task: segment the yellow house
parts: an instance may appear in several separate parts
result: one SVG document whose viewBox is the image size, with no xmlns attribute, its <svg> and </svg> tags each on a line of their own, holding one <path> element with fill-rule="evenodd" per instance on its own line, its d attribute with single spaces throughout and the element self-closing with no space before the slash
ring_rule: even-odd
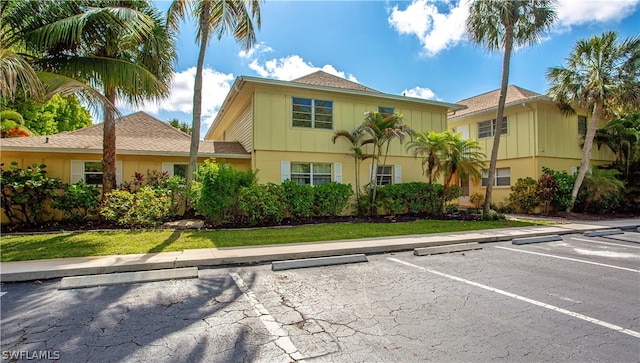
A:
<svg viewBox="0 0 640 363">
<path fill-rule="evenodd" d="M 501 132 L 492 200 L 497 204 L 504 201 L 510 193 L 510 187 L 520 178 L 531 177 L 537 180 L 542 173 L 543 166 L 558 171 L 576 172 L 582 157 L 581 145 L 591 113 L 583 110 L 571 115 L 564 114 L 549 97 L 513 85 L 509 85 L 507 93 L 504 115 L 505 122 Z M 468 107 L 449 116 L 449 129 L 479 141 L 489 160 L 496 126 L 495 120 L 499 95 L 499 89 L 457 102 Z M 464 197 L 460 199 L 460 204 L 469 204 L 468 196 L 476 192 L 484 195 L 488 179 L 487 174 L 483 173 L 484 177 L 480 182 L 463 182 Z M 592 164 L 610 163 L 616 157 L 606 148 L 594 148 L 591 157 Z"/>
<path fill-rule="evenodd" d="M 46 136 L 39 136 L 19 138 L 6 138 L 1 140 L 1 161 L 6 169 L 14 160 L 22 168 L 34 164 L 46 164 L 47 176 L 60 178 L 63 182 L 74 183 L 82 179 L 89 184 L 101 184 L 102 174 L 101 170 L 103 125 L 99 124 L 82 129 Z M 116 142 L 117 154 L 116 158 L 117 180 L 118 184 L 132 179 L 135 172 L 145 173 L 149 170 L 164 171 L 171 175 L 185 175 L 189 157 L 190 139 L 189 135 L 143 112 L 139 112 L 122 117 L 116 121 Z M 204 141 L 200 143 L 199 154 L 199 161 L 203 162 L 206 158 L 215 158 L 245 170 L 249 168 L 251 155 L 237 142 Z"/>
<path fill-rule="evenodd" d="M 440 132 L 447 129 L 447 113 L 465 108 L 459 105 L 429 100 L 386 94 L 342 78 L 319 71 L 292 81 L 285 81 L 243 76 L 236 79 L 211 127 L 206 134 L 205 140 L 238 141 L 251 155 L 251 168 L 258 171 L 259 182 L 279 183 L 288 179 L 301 183 L 314 185 L 334 181 L 355 186 L 355 168 L 353 158 L 348 157 L 350 143 L 342 138 L 332 144 L 332 136 L 337 129 L 350 131 L 363 123 L 366 112 L 377 111 L 385 114 L 400 113 L 404 115 L 404 121 L 411 129 Z M 377 167 L 377 171 L 385 184 L 413 181 L 424 181 L 420 161 L 409 155 L 399 142 L 393 141 L 385 164 Z M 370 180 L 372 169 L 366 161 L 360 170 L 362 186 Z"/>
</svg>

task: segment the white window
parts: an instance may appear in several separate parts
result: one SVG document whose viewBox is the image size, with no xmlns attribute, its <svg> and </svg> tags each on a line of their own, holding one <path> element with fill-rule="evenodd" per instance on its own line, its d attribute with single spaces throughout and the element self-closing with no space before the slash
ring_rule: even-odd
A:
<svg viewBox="0 0 640 363">
<path fill-rule="evenodd" d="M 581 135 L 586 135 L 587 131 L 587 117 L 585 116 L 578 116 L 578 133 Z"/>
<path fill-rule="evenodd" d="M 162 163 L 162 168 L 163 174 L 165 171 L 169 177 L 177 175 L 186 178 L 187 168 L 188 168 L 188 164 L 184 163 Z"/>
<path fill-rule="evenodd" d="M 510 168 L 497 168 L 495 178 L 493 185 L 496 186 L 510 186 Z M 483 170 L 482 175 L 482 186 L 485 187 L 488 185 L 488 172 Z"/>
<path fill-rule="evenodd" d="M 290 175 L 292 180 L 298 184 L 302 184 L 317 185 L 330 183 L 332 179 L 332 171 L 331 169 L 332 165 L 328 163 L 300 163 L 292 162 Z"/>
<path fill-rule="evenodd" d="M 478 123 L 478 138 L 485 138 L 490 137 L 495 135 L 495 131 L 497 127 L 496 124 L 497 124 L 495 119 L 491 120 L 485 121 Z M 501 131 L 501 134 L 508 134 L 508 122 L 507 117 L 503 117 L 503 123 Z"/>
<path fill-rule="evenodd" d="M 71 168 L 70 182 L 74 184 L 82 180 L 87 184 L 100 186 L 102 183 L 102 178 L 103 174 L 101 161 L 93 160 L 81 161 L 83 160 L 71 160 Z M 116 180 L 117 184 L 122 184 L 122 161 L 116 161 Z"/>
<path fill-rule="evenodd" d="M 383 117 L 387 117 L 393 115 L 394 115 L 394 111 L 395 111 L 393 107 L 378 106 L 378 113 L 380 113 Z"/>
<path fill-rule="evenodd" d="M 333 129 L 333 101 L 309 99 L 304 98 L 292 97 L 292 125 L 296 127 L 316 128 L 325 129 Z"/>
<path fill-rule="evenodd" d="M 377 165 L 376 168 L 376 180 L 377 185 L 384 185 L 397 184 L 401 183 L 401 165 Z"/>
</svg>

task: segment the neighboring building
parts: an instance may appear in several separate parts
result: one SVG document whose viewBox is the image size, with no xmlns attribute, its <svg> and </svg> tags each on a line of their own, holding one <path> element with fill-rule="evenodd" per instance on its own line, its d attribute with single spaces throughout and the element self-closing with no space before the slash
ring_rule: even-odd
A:
<svg viewBox="0 0 640 363">
<path fill-rule="evenodd" d="M 365 120 L 365 112 L 374 111 L 391 114 L 395 112 L 403 114 L 405 123 L 414 130 L 434 131 L 441 132 L 447 129 L 447 113 L 460 110 L 465 106 L 429 100 L 386 94 L 339 77 L 319 71 L 292 81 L 285 81 L 243 76 L 236 79 L 215 120 L 205 136 L 206 140 L 238 141 L 251 155 L 251 168 L 258 170 L 258 178 L 261 183 L 271 182 L 278 183 L 287 179 L 311 185 L 335 181 L 355 186 L 354 160 L 348 157 L 350 142 L 339 138 L 334 145 L 331 140 L 335 130 L 351 131 Z M 385 164 L 378 169 L 385 183 L 396 183 L 412 181 L 424 181 L 420 161 L 411 156 L 400 143 L 394 140 Z M 360 178 L 364 186 L 371 178 L 370 160 L 363 163 Z"/>
<path fill-rule="evenodd" d="M 82 129 L 45 136 L 39 136 L 15 138 L 6 138 L 1 140 L 1 161 L 6 169 L 14 161 L 24 168 L 33 164 L 46 164 L 47 176 L 60 178 L 63 182 L 74 183 L 81 179 L 90 184 L 101 185 L 102 173 L 102 153 L 103 125 L 99 124 Z M 143 112 L 139 112 L 122 117 L 116 121 L 116 139 L 117 149 L 116 164 L 118 184 L 132 179 L 135 172 L 145 173 L 149 170 L 165 171 L 170 175 L 178 174 L 184 176 L 189 157 L 190 136 L 182 131 Z M 237 142 L 220 142 L 202 141 L 199 150 L 199 163 L 209 158 L 214 158 L 245 170 L 249 168 L 251 155 Z"/>
<path fill-rule="evenodd" d="M 576 172 L 582 157 L 582 144 L 591 112 L 581 111 L 572 115 L 565 115 L 549 97 L 512 85 L 508 87 L 504 115 L 506 122 L 503 128 L 498 152 L 496 176 L 494 183 L 492 201 L 497 204 L 504 201 L 510 193 L 510 187 L 520 178 L 531 177 L 537 180 L 542 173 L 543 166 L 559 171 Z M 495 133 L 495 121 L 500 90 L 496 90 L 460 101 L 457 104 L 466 105 L 466 109 L 460 110 L 449 116 L 449 128 L 479 142 L 489 160 Z M 469 195 L 477 192 L 484 195 L 488 179 L 485 172 L 481 183 L 462 182 L 466 197 L 461 198 L 460 203 L 467 204 Z M 591 160 L 593 164 L 609 163 L 615 159 L 613 154 L 606 148 L 593 148 Z"/>
</svg>

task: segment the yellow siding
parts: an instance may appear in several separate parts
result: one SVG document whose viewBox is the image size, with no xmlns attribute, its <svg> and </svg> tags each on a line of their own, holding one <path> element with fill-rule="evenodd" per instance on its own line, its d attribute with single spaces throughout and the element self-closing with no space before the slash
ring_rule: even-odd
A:
<svg viewBox="0 0 640 363">
<path fill-rule="evenodd" d="M 348 146 L 338 147 L 331 142 L 332 134 L 337 130 L 351 130 L 363 123 L 366 111 L 377 111 L 378 106 L 394 107 L 396 112 L 404 114 L 404 122 L 415 130 L 429 130 L 442 131 L 446 129 L 446 109 L 442 107 L 423 105 L 417 106 L 408 102 L 399 101 L 395 105 L 384 99 L 375 100 L 375 97 L 361 97 L 350 95 L 340 95 L 321 91 L 280 89 L 265 87 L 256 87 L 254 95 L 254 149 L 259 150 L 265 150 L 299 152 L 340 153 L 347 152 Z M 293 127 L 291 117 L 292 107 L 291 102 L 293 97 L 300 97 L 314 99 L 328 100 L 333 102 L 333 129 L 329 130 Z M 403 146 L 393 141 L 390 151 L 390 155 L 400 156 L 407 155 Z M 260 162 L 256 160 L 255 164 L 262 168 Z"/>
<path fill-rule="evenodd" d="M 236 122 L 232 124 L 226 132 L 224 136 L 223 141 L 236 141 L 240 142 L 245 149 L 249 151 L 253 149 L 252 124 L 252 108 L 250 104 L 245 106 L 245 109 Z"/>
<path fill-rule="evenodd" d="M 270 182 L 279 184 L 281 181 L 281 161 L 313 163 L 342 163 L 342 184 L 350 184 L 355 188 L 355 170 L 354 159 L 343 154 L 329 153 L 305 153 L 307 152 L 294 153 L 278 151 L 264 151 L 260 150 L 255 152 L 256 165 L 259 165 L 258 178 L 259 183 L 266 183 Z M 409 156 L 402 157 L 390 156 L 387 160 L 386 165 L 401 165 L 401 182 L 420 181 L 426 181 L 426 177 L 422 176 L 421 161 Z M 362 163 L 360 169 L 360 181 L 362 186 L 369 182 L 371 166 L 371 160 Z"/>
</svg>

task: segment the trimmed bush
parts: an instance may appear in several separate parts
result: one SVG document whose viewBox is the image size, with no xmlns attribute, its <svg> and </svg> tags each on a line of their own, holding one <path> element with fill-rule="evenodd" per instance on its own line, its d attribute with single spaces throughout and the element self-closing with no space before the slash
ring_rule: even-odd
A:
<svg viewBox="0 0 640 363">
<path fill-rule="evenodd" d="M 442 184 L 430 184 L 422 182 L 410 182 L 397 184 L 387 185 L 379 189 L 379 199 L 384 201 L 383 205 L 386 213 L 394 215 L 406 213 L 417 214 L 425 213 L 431 215 L 439 215 L 443 213 L 444 209 L 444 203 L 458 197 L 460 193 L 461 188 L 453 186 L 445 190 Z"/>
<path fill-rule="evenodd" d="M 121 225 L 135 227 L 156 227 L 173 215 L 174 211 L 171 198 L 164 189 L 154 188 L 144 185 L 136 193 L 132 193 L 126 190 L 115 190 L 105 196 L 101 213 L 107 220 L 111 220 Z"/>
<path fill-rule="evenodd" d="M 551 199 L 550 205 L 556 210 L 564 211 L 570 206 L 571 200 L 571 195 L 575 181 L 576 177 L 575 175 L 570 175 L 564 170 L 560 172 L 544 167 L 543 168 L 543 173 L 552 175 L 556 183 L 556 191 Z"/>
<path fill-rule="evenodd" d="M 314 200 L 313 207 L 314 216 L 340 216 L 348 204 L 351 196 L 353 194 L 353 190 L 350 184 L 344 184 L 334 182 L 318 185 L 313 187 Z"/>
<path fill-rule="evenodd" d="M 82 179 L 78 183 L 72 184 L 62 184 L 62 194 L 53 198 L 51 205 L 54 208 L 62 211 L 65 218 L 72 221 L 82 221 L 91 216 L 97 216 L 99 212 L 100 200 L 100 191 L 97 186 L 86 184 Z"/>
<path fill-rule="evenodd" d="M 519 178 L 514 186 L 511 186 L 511 192 L 509 196 L 509 201 L 519 212 L 528 213 L 532 213 L 536 207 L 540 205 L 539 192 L 539 186 L 537 181 L 530 177 L 525 178 Z"/>
<path fill-rule="evenodd" d="M 293 220 L 308 219 L 313 215 L 314 195 L 314 191 L 312 186 L 305 184 L 298 184 L 290 180 L 287 180 L 281 184 L 282 188 L 282 193 L 284 200 L 286 210 L 289 216 Z"/>
<path fill-rule="evenodd" d="M 12 162 L 8 170 L 3 169 L 4 164 L 0 164 L 1 169 L 0 178 L 1 191 L 0 196 L 0 200 L 5 214 L 12 223 L 24 223 L 30 225 L 39 225 L 43 223 L 43 218 L 51 213 L 45 207 L 57 193 L 62 184 L 60 180 L 56 178 L 50 178 L 46 176 L 45 165 L 32 164 L 25 169 L 18 168 L 18 162 Z"/>
<path fill-rule="evenodd" d="M 282 191 L 282 187 L 272 183 L 264 185 L 254 184 L 248 187 L 245 187 L 240 190 L 238 206 L 239 218 L 241 223 L 251 226 L 259 226 L 279 224 L 284 219 L 284 211 L 286 206 L 283 200 Z"/>
</svg>

